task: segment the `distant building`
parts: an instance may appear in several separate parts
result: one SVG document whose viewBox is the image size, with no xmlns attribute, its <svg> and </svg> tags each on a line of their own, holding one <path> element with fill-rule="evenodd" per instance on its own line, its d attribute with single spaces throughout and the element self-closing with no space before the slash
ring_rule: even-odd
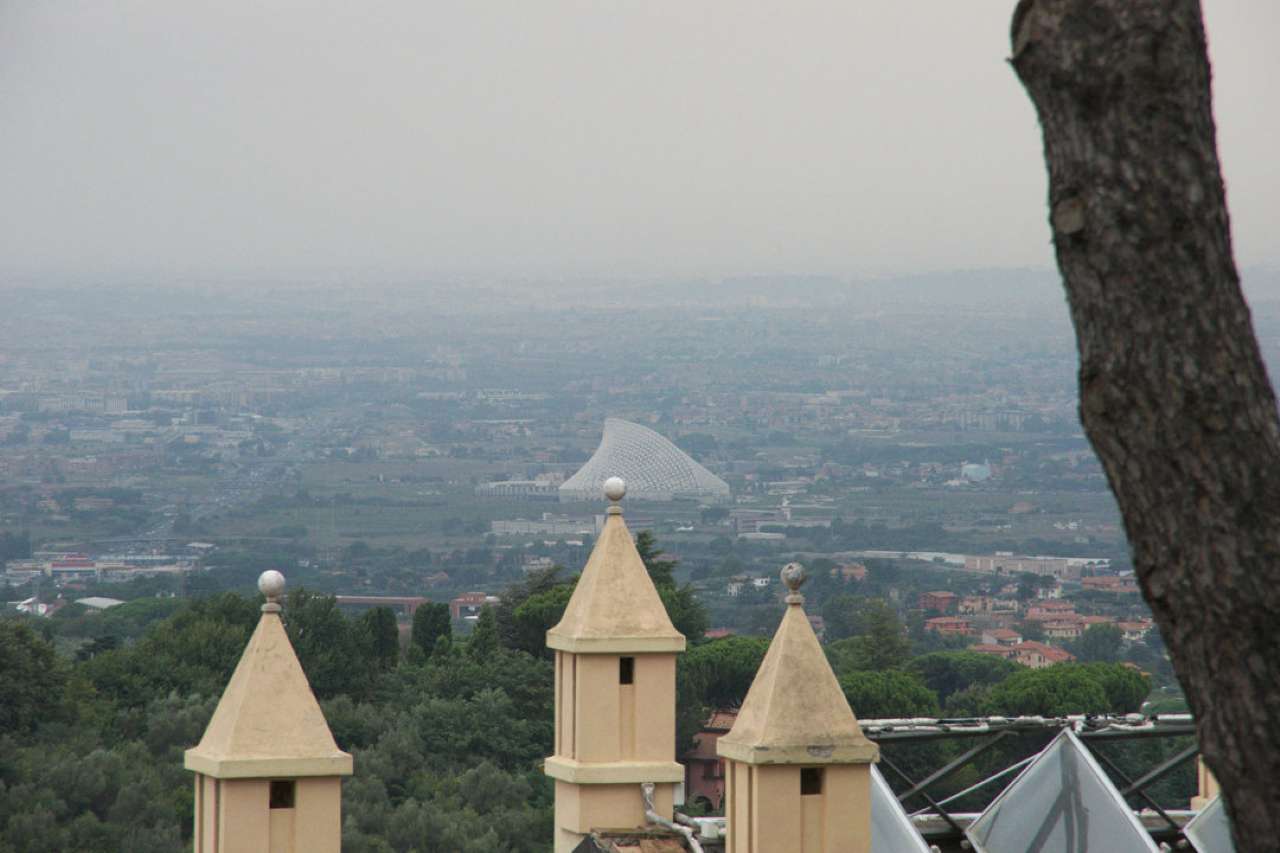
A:
<svg viewBox="0 0 1280 853">
<path fill-rule="evenodd" d="M 590 459 L 558 489 L 561 500 L 598 500 L 604 480 L 615 476 L 623 478 L 627 485 L 627 494 L 630 499 L 667 500 L 675 498 L 695 498 L 705 500 L 727 500 L 730 495 L 729 486 L 678 448 L 669 440 L 647 427 L 616 418 L 608 418 L 605 422 L 601 443 Z"/>
<path fill-rule="evenodd" d="M 559 494 L 557 486 L 553 483 L 539 480 L 509 480 L 485 483 L 476 487 L 475 494 L 480 497 L 503 498 L 541 499 L 553 500 L 557 498 Z"/>
<path fill-rule="evenodd" d="M 1056 557 L 1033 557 L 999 553 L 988 556 L 971 555 L 965 557 L 965 571 L 1015 575 L 1025 573 L 1056 577 L 1060 579 L 1078 579 L 1082 571 L 1082 564 L 1075 560 Z"/>
<path fill-rule="evenodd" d="M 990 638 L 984 632 L 984 643 L 968 646 L 968 651 L 1006 659 L 1030 668 L 1043 668 L 1058 663 L 1066 662 L 1076 659 L 1070 653 L 1060 648 L 1033 641 L 1020 641 L 1016 644 L 1008 645 L 998 642 L 986 642 Z"/>
<path fill-rule="evenodd" d="M 1018 632 L 1010 629 L 1004 629 L 999 628 L 984 630 L 982 636 L 983 643 L 1002 647 L 1008 647 L 1015 646 L 1022 642 L 1023 638 Z"/>
<path fill-rule="evenodd" d="M 124 601 L 112 598 L 96 596 L 76 599 L 75 603 L 79 604 L 84 606 L 92 611 L 99 612 L 125 603 Z"/>
<path fill-rule="evenodd" d="M 953 612 L 957 606 L 959 598 L 955 593 L 948 591 L 932 591 L 919 594 L 918 607 L 927 612 L 945 614 Z"/>
<path fill-rule="evenodd" d="M 16 606 L 17 611 L 27 614 L 46 618 L 51 617 L 67 604 L 66 599 L 58 598 L 51 602 L 41 602 L 33 596 L 20 602 Z"/>
<path fill-rule="evenodd" d="M 1048 600 L 1039 602 L 1027 609 L 1024 619 L 1031 621 L 1037 621 L 1042 622 L 1054 620 L 1061 620 L 1065 618 L 1075 616 L 1074 606 L 1071 602 L 1058 600 Z"/>
<path fill-rule="evenodd" d="M 788 514 L 782 510 L 776 509 L 734 508 L 729 512 L 729 520 L 738 534 L 752 533 L 759 532 L 762 525 L 771 524 L 779 524 L 784 525 L 788 523 Z"/>
<path fill-rule="evenodd" d="M 845 581 L 855 581 L 860 582 L 866 580 L 868 573 L 868 569 L 863 563 L 850 563 L 835 567 L 831 571 L 832 578 L 839 578 Z"/>
<path fill-rule="evenodd" d="M 335 600 L 337 606 L 374 607 L 400 608 L 405 616 L 412 617 L 418 607 L 429 602 L 428 598 L 417 596 L 354 595 L 336 595 Z"/>
<path fill-rule="evenodd" d="M 971 625 L 968 619 L 957 617 L 936 617 L 925 621 L 925 630 L 947 636 L 964 636 L 971 633 Z"/>
<path fill-rule="evenodd" d="M 1075 656 L 1062 649 L 1034 641 L 1024 641 L 1015 648 L 1016 654 L 1012 659 L 1021 665 L 1036 669 L 1043 668 L 1059 663 L 1075 660 Z"/>
<path fill-rule="evenodd" d="M 522 570 L 526 573 L 531 573 L 548 570 L 555 566 L 555 562 L 551 557 L 543 556 L 527 555 L 522 559 L 521 566 Z"/>
<path fill-rule="evenodd" d="M 1143 620 L 1119 622 L 1118 627 L 1122 630 L 1125 641 L 1135 642 L 1143 640 L 1154 626 L 1152 621 L 1148 619 Z"/>
<path fill-rule="evenodd" d="M 1140 591 L 1133 576 L 1125 577 L 1110 575 L 1085 577 L 1080 580 L 1084 589 L 1119 594 L 1136 594 Z"/>
<path fill-rule="evenodd" d="M 1081 619 L 1077 618 L 1047 620 L 1042 622 L 1045 637 L 1054 640 L 1066 641 L 1079 639 L 1085 629 L 1085 625 Z"/>
<path fill-rule="evenodd" d="M 1036 587 L 1035 595 L 1036 599 L 1041 600 L 1061 599 L 1062 595 L 1062 588 L 1059 582 L 1055 582 L 1049 585 Z"/>
<path fill-rule="evenodd" d="M 576 536 L 593 535 L 597 532 L 595 519 L 573 519 L 562 516 L 553 516 L 548 513 L 540 520 L 517 519 L 513 520 L 495 520 L 491 522 L 491 532 L 498 536 Z"/>
<path fill-rule="evenodd" d="M 750 532 L 739 534 L 737 538 L 746 541 L 782 541 L 786 539 L 786 534 L 778 532 Z"/>
<path fill-rule="evenodd" d="M 988 596 L 965 596 L 959 600 L 958 609 L 959 614 L 991 614 L 1016 613 L 1018 609 L 1018 600 L 1010 598 L 1000 598 Z"/>
<path fill-rule="evenodd" d="M 486 605 L 495 606 L 501 602 L 500 598 L 481 592 L 469 592 L 461 595 L 451 600 L 450 605 L 451 617 L 455 620 L 465 620 L 478 618 L 481 609 Z"/>
<path fill-rule="evenodd" d="M 724 760 L 717 755 L 716 746 L 719 737 L 730 731 L 737 716 L 737 710 L 719 710 L 713 712 L 694 739 L 694 747 L 681 757 L 685 768 L 685 797 L 688 802 L 701 804 L 709 810 L 720 810 L 723 805 L 725 786 L 725 773 Z"/>
<path fill-rule="evenodd" d="M 992 643 L 985 642 L 973 645 L 968 647 L 967 651 L 1012 660 L 1016 658 L 1017 652 L 1016 647 L 1008 646 Z"/>
</svg>

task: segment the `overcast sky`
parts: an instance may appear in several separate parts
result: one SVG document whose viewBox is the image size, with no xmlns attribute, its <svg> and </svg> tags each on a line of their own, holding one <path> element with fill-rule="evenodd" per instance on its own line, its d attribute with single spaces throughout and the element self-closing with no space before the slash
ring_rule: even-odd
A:
<svg viewBox="0 0 1280 853">
<path fill-rule="evenodd" d="M 140 273 L 218 275 L 366 272 L 415 275 L 708 275 L 781 272 L 855 274 L 1052 263 L 1044 211 L 1045 179 L 1033 109 L 1006 62 L 1011 0 L 416 0 L 401 2 L 218 0 L 39 2 L 0 0 L 0 268 L 107 279 Z M 1280 4 L 1272 0 L 1204 0 L 1215 71 L 1215 104 L 1238 258 L 1245 265 L 1280 261 L 1273 230 L 1280 212 Z"/>
</svg>

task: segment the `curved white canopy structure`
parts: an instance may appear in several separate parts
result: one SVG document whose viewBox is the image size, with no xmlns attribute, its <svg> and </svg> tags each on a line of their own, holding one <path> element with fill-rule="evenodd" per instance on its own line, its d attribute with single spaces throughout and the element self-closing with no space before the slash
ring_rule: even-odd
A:
<svg viewBox="0 0 1280 853">
<path fill-rule="evenodd" d="M 600 500 L 604 480 L 617 475 L 625 480 L 628 499 L 668 500 L 679 497 L 718 499 L 728 498 L 730 490 L 727 484 L 691 458 L 663 436 L 643 426 L 616 418 L 607 418 L 600 446 L 584 466 L 561 486 L 559 492 L 562 500 Z"/>
</svg>

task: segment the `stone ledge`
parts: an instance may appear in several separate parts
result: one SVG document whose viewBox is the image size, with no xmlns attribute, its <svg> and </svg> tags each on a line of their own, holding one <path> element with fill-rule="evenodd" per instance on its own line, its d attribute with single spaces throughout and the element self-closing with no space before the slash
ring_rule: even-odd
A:
<svg viewBox="0 0 1280 853">
<path fill-rule="evenodd" d="M 676 762 L 621 761 L 617 762 L 582 762 L 557 756 L 545 760 L 544 771 L 547 776 L 569 783 L 580 784 L 638 784 L 643 782 L 666 783 L 679 783 L 684 781 L 684 766 Z"/>
<path fill-rule="evenodd" d="M 545 644 L 550 648 L 562 651 L 581 654 L 614 654 L 625 655 L 649 653 L 683 652 L 686 648 L 686 639 L 681 635 L 665 637 L 587 637 L 563 635 L 548 631 Z"/>
<path fill-rule="evenodd" d="M 879 757 L 879 747 L 869 741 L 860 744 L 763 746 L 732 742 L 727 735 L 718 739 L 716 745 L 717 753 L 720 757 L 754 765 L 791 765 L 802 766 L 848 764 L 865 764 L 877 761 Z"/>
<path fill-rule="evenodd" d="M 351 754 L 339 753 L 330 756 L 299 758 L 222 758 L 198 753 L 194 749 L 186 751 L 184 758 L 184 768 L 213 778 L 226 779 L 320 777 L 325 776 L 348 776 L 353 774 L 353 760 Z"/>
</svg>

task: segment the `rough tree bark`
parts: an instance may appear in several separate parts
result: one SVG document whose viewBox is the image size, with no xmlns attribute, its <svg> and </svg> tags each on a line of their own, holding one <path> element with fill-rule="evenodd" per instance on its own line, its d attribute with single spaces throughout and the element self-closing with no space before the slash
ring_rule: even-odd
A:
<svg viewBox="0 0 1280 853">
<path fill-rule="evenodd" d="M 1054 244 L 1078 338 L 1081 419 L 1118 501 L 1133 552 L 1135 568 L 1197 720 L 1203 755 L 1224 788 L 1240 851 L 1280 851 L 1280 483 L 1280 420 L 1234 265 L 1211 108 L 1210 69 L 1198 0 L 1021 0 L 1013 16 L 1013 66 L 1039 112 L 1049 177 L 1049 208 Z"/>
</svg>

